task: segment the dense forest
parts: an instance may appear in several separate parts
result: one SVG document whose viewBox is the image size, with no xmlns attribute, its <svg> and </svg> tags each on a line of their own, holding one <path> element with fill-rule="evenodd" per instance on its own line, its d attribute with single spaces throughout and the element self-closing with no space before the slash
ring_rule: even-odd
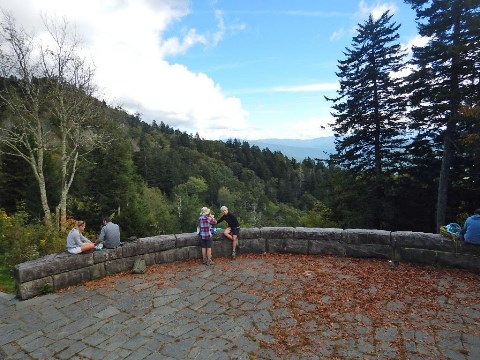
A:
<svg viewBox="0 0 480 360">
<path fill-rule="evenodd" d="M 340 89 L 337 97 L 331 99 L 337 153 L 327 159 L 305 159 L 301 162 L 239 140 L 211 141 L 177 130 L 162 121 L 147 123 L 137 114 L 130 114 L 119 107 L 115 108 L 96 98 L 90 68 L 76 54 L 76 42 L 69 39 L 68 26 L 46 25 L 57 44 L 49 49 L 31 47 L 34 38 L 16 26 L 14 18 L 4 16 L 1 25 L 3 75 L 0 87 L 0 250 L 6 264 L 62 249 L 64 232 L 72 218 L 86 220 L 92 234 L 99 231 L 102 216 L 109 215 L 121 226 L 123 238 L 194 231 L 200 208 L 207 205 L 218 215 L 220 206 L 225 205 L 239 218 L 242 227 L 291 226 L 356 228 L 437 232 L 441 224 L 461 221 L 480 205 L 480 40 L 479 1 L 437 1 L 407 0 L 416 12 L 420 34 L 430 39 L 424 47 L 414 48 L 410 60 L 397 42 L 399 26 L 387 11 L 378 20 L 371 17 L 359 26 L 357 34 L 338 62 Z M 30 237 L 33 256 L 17 249 L 17 258 L 11 248 L 15 238 L 31 236 L 19 230 L 34 225 L 38 236 Z M 391 76 L 408 68 L 407 76 Z M 32 58 L 39 53 L 40 58 L 34 64 Z"/>
</svg>

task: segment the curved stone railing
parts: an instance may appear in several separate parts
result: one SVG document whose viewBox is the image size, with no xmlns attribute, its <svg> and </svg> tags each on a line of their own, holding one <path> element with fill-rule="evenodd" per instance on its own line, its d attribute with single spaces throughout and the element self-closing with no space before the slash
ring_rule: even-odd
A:
<svg viewBox="0 0 480 360">
<path fill-rule="evenodd" d="M 269 228 L 243 228 L 240 235 L 241 253 L 254 253 L 277 252 L 305 254 L 320 254 L 353 257 L 373 257 L 432 265 L 458 267 L 476 272 L 480 271 L 480 246 L 471 245 L 460 242 L 455 242 L 438 234 L 401 231 L 395 232 L 377 230 L 318 228 L 267 227 Z M 21 299 L 27 299 L 38 295 L 112 274 L 131 270 L 136 259 L 143 258 L 147 266 L 161 263 L 200 258 L 201 254 L 197 233 L 185 233 L 174 235 L 164 235 L 142 238 L 118 248 L 89 254 L 73 255 L 66 253 L 54 254 L 32 261 L 15 265 L 14 274 L 17 286 L 17 296 Z M 221 233 L 215 234 L 212 252 L 214 257 L 228 256 L 231 252 L 231 241 L 225 239 Z"/>
</svg>

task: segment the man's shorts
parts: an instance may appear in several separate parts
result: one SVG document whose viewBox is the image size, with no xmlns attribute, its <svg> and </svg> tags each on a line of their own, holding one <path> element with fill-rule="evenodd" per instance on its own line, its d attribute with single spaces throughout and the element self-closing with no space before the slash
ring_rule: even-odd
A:
<svg viewBox="0 0 480 360">
<path fill-rule="evenodd" d="M 232 235 L 236 235 L 237 237 L 239 236 L 240 228 L 241 227 L 237 227 L 235 228 L 231 228 L 231 233 Z"/>
<path fill-rule="evenodd" d="M 213 243 L 212 238 L 208 238 L 210 239 L 200 239 L 200 244 L 201 248 L 211 248 Z"/>
</svg>

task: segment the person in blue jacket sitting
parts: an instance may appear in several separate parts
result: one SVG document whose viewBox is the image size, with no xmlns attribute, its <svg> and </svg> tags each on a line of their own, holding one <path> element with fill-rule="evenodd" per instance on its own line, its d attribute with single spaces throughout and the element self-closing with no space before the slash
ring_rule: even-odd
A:
<svg viewBox="0 0 480 360">
<path fill-rule="evenodd" d="M 480 245 L 480 207 L 474 211 L 474 214 L 466 219 L 461 235 L 463 240 L 468 243 Z"/>
</svg>

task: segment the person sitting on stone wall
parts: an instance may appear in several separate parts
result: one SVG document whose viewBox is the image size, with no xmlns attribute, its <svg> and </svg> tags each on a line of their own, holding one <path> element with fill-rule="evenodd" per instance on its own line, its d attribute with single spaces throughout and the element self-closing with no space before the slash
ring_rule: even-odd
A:
<svg viewBox="0 0 480 360">
<path fill-rule="evenodd" d="M 238 238 L 240 231 L 240 225 L 235 215 L 230 212 L 226 206 L 222 206 L 221 211 L 223 212 L 223 216 L 217 220 L 217 224 L 223 221 L 227 221 L 228 227 L 224 231 L 224 236 L 232 241 L 232 259 L 235 259 L 238 247 Z"/>
<path fill-rule="evenodd" d="M 95 244 L 81 234 L 84 232 L 86 225 L 85 221 L 77 220 L 74 227 L 69 233 L 66 241 L 67 251 L 72 254 L 77 254 L 84 253 L 93 252 Z"/>
<path fill-rule="evenodd" d="M 461 237 L 465 242 L 473 244 L 480 245 L 480 207 L 474 211 L 474 214 L 466 219 L 464 226 L 461 233 Z"/>
<path fill-rule="evenodd" d="M 99 235 L 96 241 L 96 246 L 103 242 L 103 248 L 111 249 L 116 248 L 121 245 L 120 238 L 120 229 L 118 225 L 112 222 L 110 218 L 107 216 L 103 218 L 103 226 Z"/>
</svg>

